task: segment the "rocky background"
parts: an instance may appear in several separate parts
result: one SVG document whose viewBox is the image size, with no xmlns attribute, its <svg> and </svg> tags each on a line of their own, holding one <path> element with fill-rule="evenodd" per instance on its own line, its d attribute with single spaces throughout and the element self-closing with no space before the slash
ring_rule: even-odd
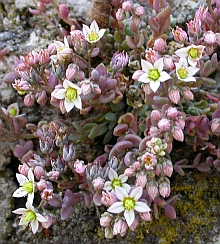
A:
<svg viewBox="0 0 220 244">
<path fill-rule="evenodd" d="M 13 155 L 13 143 L 3 142 L 0 137 L 0 220 L 1 224 L 0 233 L 0 243 L 5 244 L 20 243 L 18 244 L 37 243 L 47 244 L 96 243 L 118 243 L 122 244 L 137 243 L 155 244 L 198 243 L 205 244 L 220 243 L 220 238 L 219 234 L 220 226 L 220 192 L 219 188 L 220 182 L 220 178 L 218 172 L 202 173 L 195 171 L 188 171 L 184 177 L 174 176 L 171 183 L 173 194 L 178 194 L 179 200 L 175 206 L 177 213 L 177 220 L 169 220 L 162 212 L 160 220 L 154 220 L 150 223 L 143 225 L 134 232 L 129 232 L 126 236 L 122 238 L 118 236 L 110 240 L 105 240 L 99 224 L 99 220 L 95 209 L 88 209 L 82 204 L 76 207 L 73 216 L 65 221 L 58 220 L 47 232 L 42 232 L 35 235 L 31 232 L 19 226 L 17 216 L 13 215 L 11 211 L 24 205 L 23 199 L 12 199 L 12 194 L 17 188 L 17 184 L 15 176 L 19 162 Z M 29 7 L 35 8 L 32 0 L 0 0 L 0 50 L 7 47 L 9 51 L 6 57 L 9 66 L 13 69 L 13 64 L 14 56 L 18 56 L 33 50 L 37 51 L 45 47 L 56 39 L 55 32 L 51 26 L 45 25 L 43 18 L 31 15 L 28 10 Z M 29 108 L 24 107 L 22 98 L 8 85 L 3 82 L 3 77 L 9 70 L 0 62 L 0 106 L 7 108 L 8 105 L 14 102 L 19 102 L 21 113 L 26 113 L 29 123 L 36 123 L 40 120 L 48 120 L 59 118 L 60 112 L 52 107 L 40 108 L 37 104 L 33 107 Z M 200 5 L 205 4 L 205 0 L 191 1 L 174 0 L 169 2 L 172 7 L 173 22 L 183 26 L 186 21 L 193 18 L 193 15 Z M 63 0 L 59 2 L 67 4 L 70 10 L 70 17 L 89 23 L 88 13 L 91 3 L 89 0 Z M 95 150 L 88 145 L 83 145 L 80 152 L 89 155 L 92 161 Z M 54 23 L 59 24 L 55 15 L 52 9 L 48 9 L 47 13 Z M 184 157 L 193 158 L 186 148 L 179 148 L 178 153 L 182 153 Z M 146 8 L 146 20 L 150 13 L 150 9 L 146 3 L 142 3 Z M 175 158 L 175 151 L 172 156 Z M 56 215 L 59 216 L 59 210 Z"/>
</svg>

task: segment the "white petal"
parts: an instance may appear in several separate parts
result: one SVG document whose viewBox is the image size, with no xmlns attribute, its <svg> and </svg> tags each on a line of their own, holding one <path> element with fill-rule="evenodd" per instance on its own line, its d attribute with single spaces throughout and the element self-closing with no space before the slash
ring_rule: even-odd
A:
<svg viewBox="0 0 220 244">
<path fill-rule="evenodd" d="M 188 55 L 188 48 L 182 48 L 176 51 L 175 52 L 176 55 L 180 57 L 186 58 Z"/>
<path fill-rule="evenodd" d="M 36 213 L 37 219 L 39 222 L 46 222 L 47 221 L 46 218 L 41 215 L 42 214 Z"/>
<path fill-rule="evenodd" d="M 83 28 L 82 31 L 85 37 L 86 39 L 90 33 L 90 28 L 86 25 L 83 24 Z"/>
<path fill-rule="evenodd" d="M 115 193 L 118 199 L 122 201 L 124 198 L 128 197 L 128 193 L 125 191 L 127 190 L 125 190 L 121 187 L 115 186 Z"/>
<path fill-rule="evenodd" d="M 34 182 L 34 175 L 31 168 L 30 168 L 28 172 L 28 177 L 29 181 Z"/>
<path fill-rule="evenodd" d="M 28 200 L 26 203 L 26 207 L 28 210 L 32 210 L 34 213 L 36 211 L 33 206 L 32 203 L 31 204 Z"/>
<path fill-rule="evenodd" d="M 24 184 L 29 182 L 28 178 L 25 176 L 21 174 L 16 173 L 16 177 L 20 185 L 23 186 Z"/>
<path fill-rule="evenodd" d="M 90 26 L 90 31 L 92 32 L 93 31 L 98 34 L 99 30 L 99 27 L 95 20 L 93 20 Z"/>
<path fill-rule="evenodd" d="M 118 179 L 118 175 L 116 171 L 111 168 L 110 167 L 109 174 L 109 178 L 112 182 L 114 179 Z"/>
<path fill-rule="evenodd" d="M 74 99 L 74 104 L 78 109 L 82 109 L 82 102 L 80 96 L 77 96 L 75 100 Z"/>
<path fill-rule="evenodd" d="M 29 203 L 30 201 L 31 205 L 32 203 L 33 205 L 34 193 L 31 193 L 31 195 L 29 192 L 28 197 L 27 199 Z"/>
<path fill-rule="evenodd" d="M 31 221 L 32 232 L 35 234 L 37 232 L 39 225 L 38 221 L 37 220 L 37 219 Z"/>
<path fill-rule="evenodd" d="M 125 191 L 129 193 L 131 188 L 131 186 L 125 183 L 124 184 L 123 182 L 122 187 Z"/>
<path fill-rule="evenodd" d="M 120 213 L 124 210 L 123 203 L 121 202 L 117 202 L 115 203 L 107 209 L 108 212 L 115 213 Z"/>
<path fill-rule="evenodd" d="M 151 81 L 148 76 L 148 73 L 146 73 L 142 74 L 139 78 L 138 81 L 145 83 L 149 83 Z"/>
<path fill-rule="evenodd" d="M 149 69 L 150 70 L 154 69 L 153 65 L 149 62 L 145 60 L 141 59 L 141 66 L 143 71 L 147 73 L 149 73 Z"/>
<path fill-rule="evenodd" d="M 169 74 L 167 72 L 163 71 L 161 73 L 160 71 L 160 76 L 158 80 L 161 82 L 163 82 L 171 78 Z"/>
<path fill-rule="evenodd" d="M 65 97 L 65 95 L 66 89 L 60 89 L 58 90 L 54 90 L 51 94 L 52 96 L 58 99 L 64 99 Z"/>
<path fill-rule="evenodd" d="M 188 62 L 191 66 L 195 67 L 197 64 L 197 60 L 194 60 L 189 57 L 188 58 Z"/>
<path fill-rule="evenodd" d="M 163 58 L 159 58 L 161 59 L 156 60 L 154 64 L 154 68 L 157 68 L 160 73 L 163 69 L 163 64 L 164 66 L 163 62 Z"/>
<path fill-rule="evenodd" d="M 160 83 L 157 79 L 157 81 L 151 81 L 150 83 L 150 87 L 155 93 L 157 91 L 160 85 Z"/>
<path fill-rule="evenodd" d="M 179 63 L 181 68 L 182 67 L 187 67 L 188 66 L 187 59 L 185 58 L 180 58 Z"/>
<path fill-rule="evenodd" d="M 136 204 L 134 208 L 137 212 L 143 212 L 141 213 L 145 212 L 148 212 L 152 210 L 147 206 L 147 204 L 143 202 L 138 201 L 140 202 L 136 202 Z"/>
<path fill-rule="evenodd" d="M 135 215 L 133 210 L 125 210 L 124 212 L 124 216 L 129 227 L 131 226 L 135 219 Z"/>
<path fill-rule="evenodd" d="M 123 174 L 119 176 L 118 179 L 122 181 L 120 182 L 123 183 L 127 181 L 128 178 L 129 177 Z"/>
<path fill-rule="evenodd" d="M 137 200 L 142 196 L 143 190 L 142 186 L 139 186 L 135 188 L 131 191 L 130 196 L 131 197 L 135 199 L 136 200 Z"/>
<path fill-rule="evenodd" d="M 187 70 L 189 75 L 193 76 L 193 75 L 197 73 L 200 69 L 196 67 L 188 67 Z"/>
<path fill-rule="evenodd" d="M 194 81 L 195 82 L 196 81 L 195 77 L 191 76 L 187 77 L 183 79 L 182 80 L 179 76 L 178 78 L 183 81 L 188 82 L 193 82 Z"/>
<path fill-rule="evenodd" d="M 20 208 L 11 212 L 14 212 L 12 213 L 18 214 L 22 214 L 22 215 L 26 213 L 27 211 L 27 209 L 25 208 Z"/>
<path fill-rule="evenodd" d="M 27 195 L 28 195 L 28 192 L 26 190 L 25 191 L 23 187 L 19 187 L 13 194 L 13 197 L 20 198 L 18 197 L 23 197 Z"/>
<path fill-rule="evenodd" d="M 99 38 L 103 38 L 102 37 L 105 33 L 106 29 L 101 29 L 98 33 Z"/>
<path fill-rule="evenodd" d="M 72 110 L 74 106 L 74 102 L 69 102 L 65 100 L 64 103 L 65 108 L 67 112 L 67 113 Z"/>
</svg>

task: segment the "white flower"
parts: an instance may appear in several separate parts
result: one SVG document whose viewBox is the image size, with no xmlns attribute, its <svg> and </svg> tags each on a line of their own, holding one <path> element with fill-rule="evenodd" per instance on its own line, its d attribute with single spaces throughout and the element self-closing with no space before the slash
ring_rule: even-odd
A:
<svg viewBox="0 0 220 244">
<path fill-rule="evenodd" d="M 65 79 L 63 83 L 63 88 L 59 88 L 54 90 L 51 94 L 51 95 L 57 99 L 64 100 L 64 105 L 67 112 L 67 113 L 75 106 L 79 109 L 83 108 L 82 107 L 82 103 L 81 99 L 79 95 L 81 94 L 81 88 L 74 84 L 70 81 L 66 79 Z"/>
<path fill-rule="evenodd" d="M 83 24 L 83 28 L 82 30 L 86 40 L 91 43 L 97 42 L 97 41 L 101 39 L 104 34 L 106 30 L 104 29 L 99 30 L 99 28 L 95 20 L 94 19 L 90 26 L 90 28 L 86 25 Z"/>
<path fill-rule="evenodd" d="M 34 191 L 35 185 L 34 180 L 34 176 L 32 171 L 31 168 L 30 168 L 28 172 L 28 177 L 25 176 L 21 174 L 16 173 L 16 177 L 21 187 L 20 187 L 13 193 L 13 197 L 18 197 L 16 198 L 27 196 L 28 194 L 27 201 L 30 202 L 31 204 L 33 203 L 34 195 Z"/>
<path fill-rule="evenodd" d="M 124 211 L 124 216 L 127 223 L 129 227 L 131 226 L 135 219 L 135 211 L 142 213 L 148 212 L 152 210 L 148 207 L 146 203 L 137 200 L 141 197 L 143 192 L 143 188 L 140 186 L 133 189 L 129 195 L 123 188 L 116 186 L 115 189 L 115 193 L 120 202 L 116 202 L 106 210 L 111 213 L 120 213 Z"/>
<path fill-rule="evenodd" d="M 163 69 L 163 58 L 159 58 L 161 59 L 156 60 L 153 66 L 150 62 L 149 62 L 145 60 L 141 59 L 141 63 L 142 69 L 145 73 L 141 75 L 138 81 L 140 81 L 144 83 L 149 83 L 151 89 L 155 92 L 156 92 L 160 85 L 160 82 L 163 82 L 171 78 L 169 74 L 164 71 L 162 71 Z"/>
<path fill-rule="evenodd" d="M 67 59 L 72 55 L 73 51 L 69 46 L 69 45 L 68 41 L 66 37 L 64 37 L 64 43 L 59 41 L 54 41 L 54 44 L 57 50 L 57 54 L 55 55 L 51 55 L 50 58 L 52 61 L 56 63 L 57 61 L 62 60 L 60 61 L 65 61 Z"/>
<path fill-rule="evenodd" d="M 39 222 L 45 222 L 47 221 L 41 214 L 37 213 L 37 208 L 36 210 L 28 200 L 26 203 L 26 208 L 20 208 L 16 210 L 12 211 L 12 212 L 16 214 L 20 214 L 22 215 L 20 220 L 19 225 L 23 225 L 27 226 L 30 223 L 32 230 L 33 233 L 35 234 L 37 231 L 39 226 Z"/>
<path fill-rule="evenodd" d="M 204 50 L 205 46 L 200 45 L 196 46 L 197 45 L 193 45 L 183 48 L 180 49 L 175 52 L 176 55 L 183 58 L 187 58 L 188 59 L 188 63 L 192 66 L 195 67 L 197 65 L 197 61 L 201 58 L 203 50 Z"/>
<path fill-rule="evenodd" d="M 199 68 L 191 66 L 188 66 L 188 64 L 186 58 L 180 58 L 178 63 L 175 63 L 176 69 L 176 73 L 178 77 L 178 79 L 179 79 L 186 82 L 195 81 L 196 81 L 195 77 L 192 76 L 197 73 L 199 70 Z"/>
<path fill-rule="evenodd" d="M 109 177 L 110 181 L 106 181 L 103 189 L 107 191 L 110 191 L 114 193 L 115 191 L 115 187 L 117 186 L 121 187 L 128 192 L 130 190 L 131 186 L 125 183 L 126 182 L 128 178 L 129 177 L 123 174 L 119 176 L 118 175 L 116 171 L 111 168 L 110 167 L 109 173 Z"/>
</svg>

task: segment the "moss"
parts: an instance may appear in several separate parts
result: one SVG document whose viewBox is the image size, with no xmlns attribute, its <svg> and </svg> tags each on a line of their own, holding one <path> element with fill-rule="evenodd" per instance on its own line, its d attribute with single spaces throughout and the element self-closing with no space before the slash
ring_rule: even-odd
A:
<svg viewBox="0 0 220 244">
<path fill-rule="evenodd" d="M 203 173 L 196 171 L 192 172 L 187 172 L 184 177 L 177 176 L 173 179 L 171 179 L 172 195 L 177 195 L 179 196 L 178 200 L 174 206 L 178 217 L 174 220 L 170 219 L 165 215 L 163 209 L 159 219 L 154 219 L 149 223 L 143 223 L 138 227 L 136 231 L 137 243 L 146 243 L 145 240 L 150 235 L 155 235 L 159 238 L 157 243 L 164 244 L 173 244 L 178 243 L 182 244 L 187 243 L 204 243 L 212 241 L 213 236 L 212 232 L 212 228 L 219 220 L 219 194 L 218 187 L 220 182 L 220 178 L 217 172 L 207 173 Z"/>
</svg>

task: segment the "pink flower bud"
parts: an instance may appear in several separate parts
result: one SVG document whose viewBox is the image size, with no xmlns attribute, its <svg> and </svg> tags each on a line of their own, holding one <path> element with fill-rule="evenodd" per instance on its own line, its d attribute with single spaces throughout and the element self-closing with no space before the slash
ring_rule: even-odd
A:
<svg viewBox="0 0 220 244">
<path fill-rule="evenodd" d="M 183 90 L 183 97 L 187 100 L 193 100 L 194 98 L 194 96 L 192 92 L 188 89 L 187 90 Z"/>
<path fill-rule="evenodd" d="M 184 135 L 182 129 L 178 126 L 174 126 L 173 130 L 172 128 L 173 137 L 178 141 L 179 141 L 183 142 L 184 140 Z"/>
<path fill-rule="evenodd" d="M 181 43 L 185 43 L 187 41 L 188 37 L 186 32 L 181 28 L 177 26 L 175 31 L 173 28 L 172 33 L 174 37 L 174 40 L 177 42 Z"/>
<path fill-rule="evenodd" d="M 60 174 L 60 172 L 58 171 L 49 171 L 51 172 L 47 173 L 47 175 L 49 179 L 50 180 L 55 181 L 53 180 L 57 180 Z"/>
<path fill-rule="evenodd" d="M 136 176 L 135 187 L 142 186 L 143 189 L 145 187 L 147 182 L 147 178 L 146 175 L 142 174 L 138 174 L 137 178 Z"/>
<path fill-rule="evenodd" d="M 164 56 L 164 60 L 163 58 L 164 63 L 164 67 L 169 70 L 171 71 L 172 70 L 175 68 L 174 61 L 173 63 L 172 57 L 168 56 Z"/>
<path fill-rule="evenodd" d="M 54 190 L 50 189 L 45 188 L 41 194 L 41 199 L 47 201 L 49 201 L 53 199 L 53 191 Z"/>
<path fill-rule="evenodd" d="M 103 227 L 109 227 L 111 223 L 112 219 L 112 218 L 109 214 L 105 213 L 101 216 L 100 221 L 100 225 Z"/>
<path fill-rule="evenodd" d="M 100 177 L 97 178 L 92 181 L 93 186 L 95 190 L 99 190 L 103 189 L 104 185 L 104 180 Z"/>
<path fill-rule="evenodd" d="M 46 220 L 46 222 L 41 222 L 41 224 L 43 227 L 44 228 L 48 229 L 51 225 L 55 223 L 56 220 L 55 215 L 54 217 L 51 213 L 50 215 L 43 215 L 43 216 Z"/>
<path fill-rule="evenodd" d="M 121 234 L 119 235 L 123 237 L 125 235 L 128 228 L 128 226 L 126 222 L 124 220 L 120 219 L 114 224 L 113 229 L 113 233 L 114 235 Z"/>
<path fill-rule="evenodd" d="M 37 187 L 39 191 L 43 191 L 45 188 L 52 189 L 53 189 L 52 183 L 48 181 L 42 180 L 42 179 L 38 182 L 37 183 Z"/>
<path fill-rule="evenodd" d="M 126 168 L 124 172 L 124 176 L 125 175 L 129 177 L 132 177 L 134 175 L 135 171 L 133 168 Z"/>
<path fill-rule="evenodd" d="M 151 120 L 154 120 L 152 121 L 158 122 L 162 117 L 162 115 L 160 111 L 158 110 L 152 110 L 151 115 Z"/>
<path fill-rule="evenodd" d="M 214 135 L 219 136 L 220 136 L 220 118 L 214 118 L 212 121 L 211 126 L 211 130 Z"/>
<path fill-rule="evenodd" d="M 122 4 L 122 8 L 125 12 L 126 10 L 127 12 L 132 10 L 132 2 L 128 1 L 124 1 Z"/>
<path fill-rule="evenodd" d="M 145 9 L 141 6 L 137 6 L 135 9 L 135 14 L 138 16 L 143 16 L 145 13 Z"/>
<path fill-rule="evenodd" d="M 161 58 L 160 54 L 155 50 L 152 50 L 150 47 L 150 49 L 145 51 L 146 54 L 145 55 L 147 61 L 153 64 L 156 62 L 154 61 L 156 61 L 160 58 Z"/>
<path fill-rule="evenodd" d="M 177 118 L 178 112 L 178 110 L 174 107 L 169 107 L 167 110 L 167 116 L 172 119 L 173 119 Z"/>
<path fill-rule="evenodd" d="M 138 31 L 140 23 L 140 17 L 135 15 L 134 15 L 130 17 L 129 22 L 129 27 L 131 31 L 135 33 L 136 32 Z"/>
<path fill-rule="evenodd" d="M 148 182 L 147 186 L 147 190 L 148 194 L 152 200 L 157 196 L 159 192 L 158 189 L 158 183 L 155 181 L 151 181 L 149 182 Z"/>
<path fill-rule="evenodd" d="M 119 8 L 116 13 L 116 19 L 119 21 L 123 21 L 126 15 L 123 9 Z"/>
<path fill-rule="evenodd" d="M 135 170 L 139 170 L 141 167 L 141 166 L 140 162 L 136 161 L 137 162 L 134 162 L 133 166 Z"/>
<path fill-rule="evenodd" d="M 130 227 L 131 231 L 134 231 L 137 227 L 139 223 L 138 219 L 136 217 L 133 222 L 130 226 L 129 229 Z"/>
<path fill-rule="evenodd" d="M 58 11 L 60 18 L 64 20 L 68 19 L 69 12 L 68 8 L 66 4 L 59 4 L 59 8 Z"/>
<path fill-rule="evenodd" d="M 168 161 L 163 162 L 163 171 L 166 176 L 171 177 L 173 172 L 173 166 L 171 161 L 170 160 L 166 160 Z"/>
<path fill-rule="evenodd" d="M 161 38 L 159 38 L 155 40 L 154 45 L 154 50 L 160 53 L 164 52 L 166 48 L 166 42 Z"/>
<path fill-rule="evenodd" d="M 24 100 L 24 104 L 28 107 L 32 106 L 34 104 L 35 98 L 34 100 L 34 95 L 31 93 L 27 93 L 29 94 L 25 95 Z"/>
<path fill-rule="evenodd" d="M 146 212 L 142 213 L 139 213 L 140 218 L 144 221 L 150 222 L 152 219 L 150 213 L 151 212 Z"/>
<path fill-rule="evenodd" d="M 77 159 L 74 164 L 74 171 L 81 175 L 84 175 L 85 173 L 85 166 L 84 161 L 80 160 Z"/>
<path fill-rule="evenodd" d="M 168 95 L 169 95 L 170 100 L 175 104 L 179 104 L 178 103 L 180 100 L 180 93 L 178 89 L 175 89 L 171 88 Z"/>
<path fill-rule="evenodd" d="M 158 126 L 161 131 L 169 131 L 170 129 L 170 120 L 166 119 L 167 118 L 163 118 L 158 122 Z"/>
<path fill-rule="evenodd" d="M 41 179 L 41 178 L 46 176 L 46 173 L 44 169 L 40 166 L 36 166 L 34 169 L 34 174 L 35 176 L 38 180 Z"/>
<path fill-rule="evenodd" d="M 185 123 L 184 119 L 178 118 L 179 119 L 175 120 L 175 125 L 179 126 L 181 129 L 184 129 L 185 125 Z"/>
<path fill-rule="evenodd" d="M 21 164 L 23 165 L 19 165 L 18 169 L 19 173 L 27 177 L 28 176 L 28 172 L 30 168 L 26 163 Z"/>
<path fill-rule="evenodd" d="M 107 207 L 111 206 L 112 204 L 118 201 L 118 200 L 115 194 L 114 194 L 110 192 L 104 192 L 103 190 L 101 200 L 102 204 L 106 206 Z"/>
<path fill-rule="evenodd" d="M 79 70 L 79 69 L 78 65 L 74 64 L 75 63 L 70 63 L 72 64 L 69 64 L 67 69 L 66 70 L 66 79 L 70 81 L 74 80 L 74 79 L 76 76 Z"/>
<path fill-rule="evenodd" d="M 161 185 L 161 188 L 159 185 L 159 191 L 160 195 L 164 197 L 164 198 L 169 196 L 171 191 L 170 188 L 170 186 L 168 185 Z"/>
<path fill-rule="evenodd" d="M 215 33 L 211 31 L 207 31 L 204 35 L 204 40 L 206 44 L 210 45 L 214 45 L 216 42 L 216 37 Z"/>
</svg>

